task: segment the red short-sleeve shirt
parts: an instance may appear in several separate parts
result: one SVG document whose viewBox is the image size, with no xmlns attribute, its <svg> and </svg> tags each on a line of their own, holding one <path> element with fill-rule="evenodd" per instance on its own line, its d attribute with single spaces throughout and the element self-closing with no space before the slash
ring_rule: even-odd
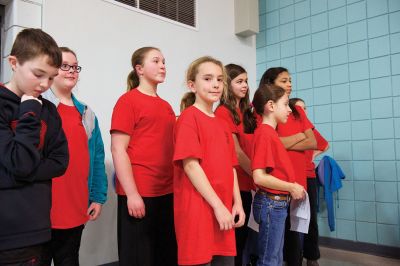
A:
<svg viewBox="0 0 400 266">
<path fill-rule="evenodd" d="M 52 201 L 51 218 L 52 228 L 63 229 L 67 229 L 79 226 L 87 222 L 88 218 L 87 212 L 89 199 L 88 183 L 89 167 L 89 155 L 88 138 L 82 123 L 82 118 L 75 106 L 68 106 L 60 103 L 57 109 L 62 120 L 62 126 L 68 141 L 68 148 L 70 157 L 68 167 L 64 175 L 52 180 Z"/>
<path fill-rule="evenodd" d="M 299 114 L 299 118 L 296 119 L 292 113 L 290 114 L 288 119 L 285 124 L 279 124 L 277 128 L 278 135 L 281 137 L 285 137 L 293 135 L 302 132 L 306 131 L 308 129 L 313 129 L 314 127 L 312 123 L 308 119 L 304 111 L 301 107 L 297 106 L 295 107 Z M 295 171 L 296 178 L 296 182 L 301 185 L 305 188 L 307 188 L 306 169 L 306 160 L 304 151 L 294 151 L 288 150 L 288 153 Z"/>
<path fill-rule="evenodd" d="M 230 130 L 224 121 L 217 117 L 210 117 L 192 105 L 184 111 L 179 118 L 176 125 L 174 135 L 175 148 L 174 155 L 174 208 L 175 228 L 178 247 L 178 261 L 179 265 L 196 264 L 202 264 L 210 262 L 213 255 L 232 256 L 236 255 L 234 230 L 221 231 L 212 208 L 194 187 L 183 169 L 182 160 L 190 158 L 197 158 L 215 192 L 228 209 L 232 210 L 233 192 L 233 168 L 238 162 L 234 151 L 233 140 Z"/>
<path fill-rule="evenodd" d="M 308 178 L 315 178 L 316 176 L 315 169 L 315 165 L 313 161 L 312 162 L 312 158 L 314 150 L 307 150 L 305 151 L 306 161 L 306 173 Z M 313 132 L 317 142 L 317 150 L 324 151 L 328 145 L 328 143 L 324 137 L 315 129 L 314 128 Z"/>
<path fill-rule="evenodd" d="M 221 105 L 216 109 L 215 114 L 216 116 L 221 118 L 226 121 L 232 133 L 236 135 L 238 139 L 240 146 L 246 155 L 250 158 L 251 151 L 252 145 L 253 134 L 248 134 L 244 133 L 243 121 L 238 125 L 236 125 L 233 119 L 233 116 L 227 107 L 223 105 Z M 237 172 L 239 187 L 241 191 L 250 191 L 254 188 L 254 184 L 251 176 L 249 175 L 238 165 L 235 168 Z M 236 110 L 239 116 L 241 122 L 243 120 L 243 115 L 240 109 L 238 107 Z"/>
<path fill-rule="evenodd" d="M 278 136 L 277 132 L 269 125 L 265 124 L 260 124 L 257 128 L 254 134 L 254 139 L 251 159 L 252 161 L 252 169 L 266 169 L 266 172 L 277 178 L 287 182 L 295 182 L 295 175 L 289 155 Z M 271 189 L 264 187 L 258 187 L 261 189 L 274 194 L 288 194 L 288 191 L 283 191 Z"/>
<path fill-rule="evenodd" d="M 121 96 L 114 107 L 110 132 L 117 131 L 130 135 L 130 141 L 127 150 L 132 166 L 134 179 L 140 195 L 146 197 L 154 197 L 172 193 L 173 171 L 172 161 L 173 151 L 173 130 L 175 122 L 175 115 L 169 103 L 157 96 L 155 97 L 144 94 L 137 89 L 133 89 Z M 126 195 L 117 178 L 116 187 L 116 192 L 121 195 Z"/>
</svg>

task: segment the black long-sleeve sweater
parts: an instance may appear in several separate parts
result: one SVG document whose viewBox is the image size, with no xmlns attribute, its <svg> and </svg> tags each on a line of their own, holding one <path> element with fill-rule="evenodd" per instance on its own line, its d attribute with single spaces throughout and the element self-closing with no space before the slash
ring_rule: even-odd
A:
<svg viewBox="0 0 400 266">
<path fill-rule="evenodd" d="M 21 98 L 0 84 L 0 251 L 34 245 L 49 241 L 51 237 L 50 211 L 51 205 L 51 178 L 63 175 L 67 168 L 69 158 L 67 141 L 61 126 L 61 121 L 56 108 L 52 103 L 40 97 L 42 104 L 35 100 L 28 100 L 21 103 Z"/>
</svg>

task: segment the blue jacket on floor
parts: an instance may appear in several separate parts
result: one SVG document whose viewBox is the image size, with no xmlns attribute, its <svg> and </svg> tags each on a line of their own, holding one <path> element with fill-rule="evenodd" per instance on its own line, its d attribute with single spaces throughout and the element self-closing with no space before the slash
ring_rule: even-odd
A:
<svg viewBox="0 0 400 266">
<path fill-rule="evenodd" d="M 328 214 L 328 223 L 331 231 L 335 231 L 335 226 L 333 202 L 333 193 L 339 190 L 342 186 L 341 178 L 342 179 L 346 178 L 343 172 L 337 163 L 334 159 L 328 156 L 324 156 L 319 163 L 316 170 L 318 185 L 324 187 L 324 198 L 326 202 Z M 318 199 L 319 202 L 319 196 Z"/>
</svg>

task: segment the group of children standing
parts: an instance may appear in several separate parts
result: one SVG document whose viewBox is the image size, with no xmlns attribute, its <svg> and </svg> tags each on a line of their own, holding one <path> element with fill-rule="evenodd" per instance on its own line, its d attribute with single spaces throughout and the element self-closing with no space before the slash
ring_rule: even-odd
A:
<svg viewBox="0 0 400 266">
<path fill-rule="evenodd" d="M 224 65 L 214 58 L 206 56 L 197 59 L 189 65 L 186 75 L 186 84 L 190 91 L 181 100 L 181 113 L 178 120 L 169 103 L 157 96 L 157 88 L 166 78 L 165 60 L 161 51 L 154 47 L 143 47 L 134 52 L 131 59 L 132 69 L 127 78 L 127 92 L 120 97 L 113 110 L 111 125 L 111 149 L 116 175 L 116 192 L 118 196 L 118 251 L 119 265 L 243 265 L 243 251 L 248 239 L 248 221 L 252 206 L 255 221 L 260 225 L 257 244 L 257 265 L 282 265 L 285 250 L 285 261 L 290 265 L 301 265 L 304 256 L 311 265 L 316 265 L 319 257 L 315 202 L 316 188 L 313 160 L 317 154 L 329 148 L 327 142 L 318 134 L 306 115 L 304 102 L 297 98 L 290 102 L 291 82 L 288 70 L 281 68 L 269 68 L 264 74 L 250 104 L 246 70 L 235 64 Z M 79 265 L 78 256 L 82 231 L 87 221 L 97 219 L 106 200 L 107 182 L 104 166 L 104 148 L 96 116 L 87 105 L 77 100 L 71 90 L 76 86 L 81 68 L 73 51 L 65 47 L 59 48 L 52 38 L 41 30 L 27 29 L 18 34 L 9 58 L 13 73 L 11 81 L 0 88 L 1 121 L 0 166 L 0 265 L 50 265 L 52 258 L 55 265 Z M 304 199 L 307 190 L 310 196 L 311 218 L 309 234 L 303 235 L 289 230 L 288 207 L 291 201 Z M 253 201 L 252 190 L 257 191 Z M 220 104 L 214 111 L 214 103 Z"/>
</svg>

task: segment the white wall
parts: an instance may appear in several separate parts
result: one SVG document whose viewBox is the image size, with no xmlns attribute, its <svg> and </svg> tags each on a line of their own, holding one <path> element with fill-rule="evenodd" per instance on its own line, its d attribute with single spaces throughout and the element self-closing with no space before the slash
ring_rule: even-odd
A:
<svg viewBox="0 0 400 266">
<path fill-rule="evenodd" d="M 125 92 L 126 78 L 131 69 L 130 64 L 130 58 L 134 50 L 142 46 L 155 46 L 161 49 L 166 59 L 167 69 L 167 81 L 158 88 L 159 95 L 170 103 L 178 115 L 180 98 L 185 91 L 184 78 L 186 69 L 190 62 L 201 55 L 211 55 L 221 60 L 224 64 L 231 63 L 238 63 L 247 69 L 249 76 L 251 89 L 255 89 L 256 60 L 255 37 L 239 38 L 234 35 L 234 1 L 228 0 L 198 0 L 198 24 L 197 29 L 192 29 L 119 6 L 103 0 L 43 0 L 42 8 L 42 28 L 47 32 L 52 35 L 60 46 L 68 46 L 76 51 L 80 64 L 83 68 L 76 92 L 79 98 L 88 103 L 98 115 L 105 145 L 108 170 L 110 174 L 112 170 L 111 156 L 109 151 L 110 143 L 109 129 L 113 106 L 121 94 Z M 99 221 L 88 224 L 84 232 L 81 251 L 81 265 L 96 265 L 117 260 L 116 241 L 116 197 L 110 188 L 109 200 L 103 209 L 103 213 Z M 24 0 L 13 0 L 20 2 Z"/>
</svg>

